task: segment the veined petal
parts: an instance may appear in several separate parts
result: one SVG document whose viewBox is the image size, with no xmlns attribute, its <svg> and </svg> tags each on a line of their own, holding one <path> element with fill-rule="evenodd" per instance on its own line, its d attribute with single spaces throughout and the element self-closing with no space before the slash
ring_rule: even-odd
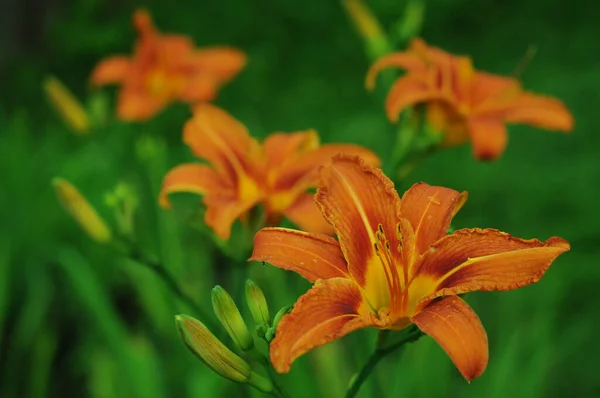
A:
<svg viewBox="0 0 600 398">
<path fill-rule="evenodd" d="M 193 58 L 193 67 L 196 72 L 209 75 L 220 82 L 225 82 L 229 80 L 239 73 L 246 64 L 247 60 L 246 55 L 241 51 L 237 49 L 229 47 L 209 47 L 195 52 Z"/>
<path fill-rule="evenodd" d="M 467 129 L 473 145 L 473 151 L 475 158 L 482 160 L 494 160 L 503 153 L 506 147 L 508 139 L 508 135 L 504 123 L 501 119 L 495 119 L 487 117 L 474 117 L 467 120 Z"/>
<path fill-rule="evenodd" d="M 311 129 L 309 130 L 290 133 L 274 133 L 269 135 L 265 140 L 263 144 L 267 161 L 267 165 L 269 169 L 275 168 L 279 167 L 291 158 L 300 153 L 313 150 L 319 148 L 319 138 L 315 130 Z"/>
<path fill-rule="evenodd" d="M 464 204 L 467 199 L 467 192 L 459 192 L 452 189 L 439 186 L 432 186 L 421 182 L 414 185 L 402 195 L 400 210 L 400 217 L 408 219 L 413 227 L 416 239 L 415 243 L 418 255 L 426 252 L 430 245 L 442 237 L 446 235 L 452 219 Z"/>
<path fill-rule="evenodd" d="M 206 165 L 198 164 L 184 164 L 175 167 L 168 172 L 163 181 L 161 191 L 159 197 L 159 202 L 162 207 L 169 208 L 170 204 L 168 199 L 168 195 L 174 192 L 188 192 L 203 195 L 209 192 L 215 193 L 232 188 L 225 185 L 224 182 L 215 171 Z"/>
<path fill-rule="evenodd" d="M 503 291 L 515 289 L 537 282 L 560 254 L 570 249 L 569 243 L 560 237 L 553 237 L 544 242 L 534 239 L 528 240 L 520 239 L 494 229 L 461 229 L 441 239 L 424 255 L 417 279 L 423 279 L 417 283 L 428 282 L 430 294 L 421 299 L 422 303 L 439 296 L 460 294 L 480 290 L 485 291 L 498 290 Z"/>
<path fill-rule="evenodd" d="M 131 65 L 131 60 L 124 56 L 113 56 L 115 57 L 110 57 L 101 61 L 94 69 L 91 76 L 91 83 L 96 86 L 122 82 L 126 77 Z"/>
<path fill-rule="evenodd" d="M 126 88 L 120 91 L 120 93 L 118 98 L 117 115 L 122 121 L 144 121 L 150 119 L 162 110 L 166 105 L 164 101 L 152 96 L 148 93 L 136 90 L 130 90 Z"/>
<path fill-rule="evenodd" d="M 263 228 L 254 236 L 254 247 L 252 256 L 248 261 L 266 261 L 279 268 L 296 272 L 311 282 L 321 279 L 327 279 L 339 277 L 349 277 L 348 273 L 347 264 L 342 254 L 339 243 L 333 238 L 323 235 L 282 228 Z"/>
<path fill-rule="evenodd" d="M 279 189 L 292 188 L 300 189 L 302 191 L 314 186 L 318 180 L 318 171 L 320 166 L 326 165 L 331 162 L 333 157 L 341 153 L 361 157 L 365 164 L 370 166 L 377 167 L 381 164 L 377 155 L 370 150 L 361 146 L 353 144 L 325 144 L 313 150 L 302 152 L 285 162 L 279 170 L 273 183 L 274 186 Z M 301 187 L 297 186 L 301 183 Z"/>
<path fill-rule="evenodd" d="M 283 213 L 288 219 L 298 226 L 299 229 L 305 231 L 330 235 L 334 233 L 333 228 L 324 218 L 315 201 L 313 194 L 305 193 L 299 196 L 293 204 L 286 209 Z"/>
<path fill-rule="evenodd" d="M 218 107 L 208 104 L 201 104 L 194 107 L 194 116 L 185 125 L 183 139 L 186 144 L 191 148 L 195 155 L 210 162 L 216 170 L 225 173 L 233 183 L 238 181 L 241 175 L 253 173 L 255 160 L 260 152 L 260 146 L 249 134 L 245 127 L 226 112 Z"/>
<path fill-rule="evenodd" d="M 511 123 L 527 124 L 546 129 L 568 132 L 573 129 L 574 122 L 573 117 L 562 101 L 548 96 L 537 95 L 527 92 L 521 92 L 517 97 L 512 100 L 505 110 L 504 117 L 506 122 Z"/>
<path fill-rule="evenodd" d="M 337 155 L 332 164 L 321 169 L 321 182 L 315 198 L 326 220 L 333 225 L 339 240 L 342 251 L 349 265 L 349 272 L 359 285 L 365 288 L 365 293 L 371 305 L 375 310 L 391 305 L 392 294 L 400 290 L 400 282 L 395 264 L 399 263 L 400 255 L 398 251 L 397 214 L 400 200 L 392 182 L 380 170 L 367 166 L 360 158 L 346 155 Z"/>
<path fill-rule="evenodd" d="M 412 52 L 396 52 L 379 58 L 370 68 L 367 74 L 365 85 L 368 91 L 374 88 L 376 79 L 379 73 L 383 70 L 392 67 L 401 68 L 410 71 L 425 69 L 426 65 L 425 61 L 418 55 Z"/>
<path fill-rule="evenodd" d="M 283 317 L 278 326 L 275 339 L 271 342 L 270 349 L 271 362 L 276 370 L 280 373 L 287 373 L 290 369 L 292 362 L 301 355 L 314 348 L 335 340 L 353 331 L 363 327 L 369 326 L 359 314 L 363 299 L 357 286 L 351 280 L 342 278 L 326 279 L 321 279 L 316 282 L 312 289 L 298 299 L 291 313 Z"/>
<path fill-rule="evenodd" d="M 443 348 L 466 380 L 470 381 L 478 377 L 483 373 L 487 366 L 489 355 L 487 335 L 477 315 L 466 302 L 456 296 L 450 296 L 431 304 L 411 319 L 422 331 L 430 336 Z"/>
</svg>

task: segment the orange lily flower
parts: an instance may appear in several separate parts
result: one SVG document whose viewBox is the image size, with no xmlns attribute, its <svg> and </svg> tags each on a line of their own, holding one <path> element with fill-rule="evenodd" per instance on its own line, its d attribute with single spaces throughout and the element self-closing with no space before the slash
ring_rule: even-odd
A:
<svg viewBox="0 0 600 398">
<path fill-rule="evenodd" d="M 414 324 L 440 344 L 466 379 L 471 380 L 482 374 L 488 362 L 488 343 L 485 331 L 477 315 L 458 295 L 473 291 L 512 290 L 538 281 L 556 257 L 570 248 L 568 242 L 558 237 L 553 237 L 544 242 L 535 239 L 524 240 L 494 229 L 461 229 L 447 236 L 451 220 L 465 202 L 468 195 L 447 188 L 431 186 L 424 183 L 415 184 L 400 199 L 392 183 L 380 170 L 368 166 L 356 157 L 340 155 L 321 170 L 321 181 L 315 199 L 323 214 L 335 230 L 338 240 L 322 235 L 281 228 L 265 228 L 256 233 L 254 251 L 250 260 L 268 262 L 279 268 L 294 271 L 314 283 L 312 289 L 298 299 L 291 313 L 282 319 L 270 347 L 272 364 L 280 372 L 287 372 L 295 359 L 313 348 L 329 342 L 360 328 L 369 327 L 398 330 Z"/>
<path fill-rule="evenodd" d="M 162 34 L 156 29 L 148 12 L 144 10 L 138 10 L 134 13 L 133 22 L 139 34 L 132 59 L 126 56 L 114 56 L 101 61 L 94 70 L 91 77 L 92 84 L 97 86 L 116 83 L 122 85 L 118 100 L 117 114 L 120 119 L 130 121 L 141 121 L 151 118 L 171 102 L 179 100 L 189 104 L 214 100 L 220 86 L 233 78 L 242 69 L 246 62 L 246 57 L 241 51 L 228 47 L 211 47 L 198 50 L 190 38 L 182 35 Z"/>
<path fill-rule="evenodd" d="M 571 114 L 562 102 L 555 98 L 538 95 L 523 90 L 518 80 L 475 70 L 469 57 L 452 55 L 438 48 L 429 46 L 421 39 L 413 39 L 408 51 L 390 54 L 381 58 L 372 65 L 367 76 L 366 83 L 368 90 L 375 86 L 375 79 L 381 70 L 391 67 L 397 67 L 405 69 L 407 73 L 396 81 L 391 88 L 386 101 L 387 118 L 396 123 L 401 110 L 419 103 L 426 103 L 428 123 L 435 130 L 445 134 L 441 145 L 452 146 L 472 140 L 475 158 L 490 160 L 497 158 L 505 149 L 508 140 L 505 123 L 524 123 L 547 129 L 567 132 L 572 130 L 574 122 Z"/>
<path fill-rule="evenodd" d="M 264 204 L 268 225 L 276 225 L 284 215 L 303 230 L 327 233 L 332 233 L 330 225 L 324 220 L 308 190 L 315 187 L 318 177 L 318 167 L 328 162 L 335 155 L 342 152 L 363 156 L 369 164 L 378 165 L 380 160 L 374 153 L 360 146 L 351 144 L 328 144 L 320 146 L 317 133 L 313 130 L 290 133 L 276 133 L 269 136 L 262 145 L 250 135 L 244 126 L 223 110 L 209 104 L 203 104 L 196 107 L 194 117 L 185 124 L 183 139 L 197 157 L 204 159 L 210 164 L 183 164 L 172 169 L 164 179 L 159 201 L 163 207 L 169 208 L 168 194 L 175 192 L 191 192 L 204 195 L 203 202 L 206 206 L 205 222 L 223 239 L 228 239 L 233 221 L 242 217 L 257 204 Z"/>
</svg>

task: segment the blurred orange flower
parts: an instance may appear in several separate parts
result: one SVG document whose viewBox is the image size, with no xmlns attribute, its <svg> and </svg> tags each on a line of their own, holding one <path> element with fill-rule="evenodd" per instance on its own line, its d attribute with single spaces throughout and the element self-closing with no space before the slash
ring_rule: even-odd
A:
<svg viewBox="0 0 600 398">
<path fill-rule="evenodd" d="M 91 81 L 93 85 L 122 84 L 118 100 L 117 114 L 120 119 L 130 121 L 141 121 L 151 118 L 171 102 L 178 100 L 188 103 L 211 101 L 217 94 L 219 87 L 234 77 L 245 65 L 247 59 L 241 51 L 228 47 L 212 47 L 197 49 L 190 38 L 182 35 L 162 34 L 156 29 L 148 12 L 144 10 L 137 10 L 132 18 L 140 38 L 136 44 L 133 57 L 117 56 L 106 58 L 97 65 L 92 74 Z"/>
<path fill-rule="evenodd" d="M 315 187 L 318 176 L 317 168 L 327 162 L 336 154 L 343 152 L 362 156 L 368 164 L 379 165 L 379 159 L 374 153 L 360 146 L 351 144 L 328 144 L 320 146 L 317 133 L 313 130 L 290 133 L 276 133 L 269 136 L 262 145 L 250 136 L 246 128 L 223 110 L 209 104 L 202 104 L 195 108 L 194 117 L 185 124 L 183 139 L 197 157 L 204 159 L 210 164 L 184 164 L 171 169 L 164 179 L 159 201 L 163 207 L 169 208 L 168 194 L 175 192 L 191 192 L 204 195 L 203 202 L 206 206 L 205 222 L 223 239 L 228 239 L 233 221 L 241 217 L 257 204 L 263 204 L 267 215 L 267 225 L 276 225 L 284 215 L 303 230 L 328 233 L 332 232 L 330 225 L 324 220 L 308 190 Z"/>
<path fill-rule="evenodd" d="M 395 82 L 391 88 L 386 101 L 387 116 L 391 121 L 396 122 L 401 111 L 407 107 L 420 103 L 426 103 L 428 122 L 435 130 L 444 134 L 442 144 L 450 146 L 460 144 L 470 139 L 473 144 L 474 156 L 479 159 L 493 160 L 501 155 L 507 145 L 507 134 L 505 123 L 522 123 L 534 125 L 542 128 L 567 132 L 572 130 L 574 122 L 571 114 L 562 102 L 552 97 L 537 95 L 523 90 L 517 79 L 495 75 L 475 70 L 469 57 L 452 55 L 438 48 L 429 46 L 421 39 L 414 39 L 408 51 L 390 54 L 381 58 L 372 65 L 367 75 L 366 84 L 368 89 L 372 89 L 381 70 L 391 67 L 398 67 L 406 70 L 406 74 Z"/>
<path fill-rule="evenodd" d="M 340 155 L 321 171 L 321 181 L 315 198 L 324 216 L 335 230 L 338 240 L 322 235 L 281 228 L 264 228 L 256 234 L 254 251 L 250 260 L 270 262 L 277 267 L 297 272 L 315 285 L 298 300 L 291 313 L 282 319 L 270 347 L 272 364 L 280 373 L 289 371 L 292 361 L 313 348 L 332 341 L 357 329 L 366 327 L 399 330 L 413 323 L 439 343 L 466 379 L 471 380 L 482 374 L 488 362 L 488 343 L 485 331 L 477 315 L 458 295 L 473 291 L 512 290 L 538 281 L 558 255 L 570 249 L 569 243 L 557 236 L 545 241 L 520 239 L 494 229 L 461 229 L 447 236 L 451 220 L 465 202 L 468 195 L 447 188 L 431 186 L 424 183 L 415 184 L 400 199 L 391 181 L 379 170 L 368 166 L 355 157 Z"/>
</svg>

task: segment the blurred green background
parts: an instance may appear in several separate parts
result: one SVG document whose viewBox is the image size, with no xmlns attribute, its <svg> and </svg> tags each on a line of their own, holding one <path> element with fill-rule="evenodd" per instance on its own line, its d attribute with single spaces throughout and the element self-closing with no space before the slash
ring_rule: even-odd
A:
<svg viewBox="0 0 600 398">
<path fill-rule="evenodd" d="M 129 18 L 137 5 L 149 8 L 160 30 L 192 35 L 198 45 L 230 44 L 246 51 L 250 61 L 245 71 L 223 89 L 216 102 L 245 123 L 258 138 L 271 132 L 316 128 L 325 142 L 343 141 L 360 143 L 377 151 L 386 161 L 395 130 L 387 122 L 382 105 L 385 88 L 367 94 L 362 83 L 369 64 L 362 42 L 338 1 L 306 0 L 302 2 L 269 0 L 146 2 L 82 0 L 40 2 L 3 0 L 0 34 L 0 191 L 0 397 L 230 397 L 259 395 L 215 375 L 187 351 L 175 331 L 173 316 L 183 312 L 198 316 L 178 301 L 153 273 L 91 241 L 59 205 L 49 182 L 57 174 L 71 180 L 113 225 L 113 211 L 104 196 L 121 182 L 129 185 L 140 202 L 135 214 L 135 235 L 144 249 L 165 264 L 184 288 L 209 313 L 211 287 L 217 282 L 234 291 L 236 274 L 205 236 L 186 222 L 198 200 L 192 196 L 180 199 L 175 213 L 162 211 L 155 203 L 161 180 L 167 169 L 193 157 L 181 142 L 181 127 L 190 114 L 185 105 L 175 105 L 148 123 L 120 124 L 113 117 L 87 137 L 74 136 L 47 104 L 40 86 L 45 75 L 55 74 L 91 107 L 109 99 L 114 110 L 114 90 L 106 89 L 92 95 L 86 80 L 95 63 L 109 54 L 129 53 L 135 36 Z M 420 180 L 470 192 L 469 201 L 455 220 L 455 227 L 493 227 L 521 237 L 546 239 L 555 234 L 570 240 L 572 250 L 559 258 L 539 284 L 506 293 L 472 293 L 466 298 L 481 317 L 490 339 L 490 365 L 482 377 L 467 385 L 443 351 L 427 337 L 384 361 L 358 396 L 431 397 L 600 397 L 598 366 L 600 255 L 600 207 L 597 200 L 600 183 L 600 122 L 597 114 L 600 88 L 600 3 L 590 0 L 491 1 L 487 0 L 429 0 L 421 35 L 430 43 L 456 53 L 472 55 L 477 68 L 509 75 L 532 44 L 539 50 L 521 77 L 527 89 L 560 97 L 574 113 L 577 127 L 571 136 L 511 125 L 509 147 L 500 160 L 492 163 L 476 163 L 467 146 L 436 153 L 417 167 L 400 189 Z M 350 378 L 365 361 L 376 332 L 365 329 L 301 357 L 282 381 L 293 397 L 341 397 Z M 291 303 L 310 286 L 298 276 L 258 264 L 250 264 L 250 276 L 262 286 L 273 309 Z M 372 0 L 367 2 L 386 28 L 393 28 L 403 16 L 404 0 Z M 247 312 L 240 295 L 238 305 Z"/>
</svg>

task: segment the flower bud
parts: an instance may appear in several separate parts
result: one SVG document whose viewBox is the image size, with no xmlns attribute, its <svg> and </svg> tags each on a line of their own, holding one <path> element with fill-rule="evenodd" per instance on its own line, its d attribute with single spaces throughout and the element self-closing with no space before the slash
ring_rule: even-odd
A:
<svg viewBox="0 0 600 398">
<path fill-rule="evenodd" d="M 230 350 L 223 344 L 199 321 L 187 315 L 179 315 L 175 317 L 178 331 L 183 341 L 190 350 L 209 367 L 217 373 L 226 378 L 238 382 L 249 382 L 253 373 L 249 364 L 244 360 Z"/>
<path fill-rule="evenodd" d="M 82 135 L 88 133 L 90 128 L 90 121 L 87 112 L 81 103 L 68 88 L 63 85 L 57 78 L 50 76 L 43 81 L 43 88 L 47 96 L 50 103 L 61 117 L 67 126 L 76 133 Z"/>
<path fill-rule="evenodd" d="M 262 291 L 258 285 L 251 280 L 247 280 L 245 286 L 246 300 L 251 313 L 257 327 L 267 324 L 270 324 L 270 319 L 267 301 Z"/>
<path fill-rule="evenodd" d="M 217 317 L 233 340 L 242 350 L 246 351 L 252 348 L 255 343 L 235 303 L 232 298 L 221 286 L 217 285 L 212 290 L 212 294 L 211 294 L 213 309 Z"/>
<path fill-rule="evenodd" d="M 104 221 L 89 203 L 72 184 L 65 180 L 57 177 L 52 180 L 53 185 L 57 196 L 62 205 L 77 222 L 80 226 L 91 238 L 100 243 L 105 243 L 111 240 L 112 234 L 110 230 Z"/>
<path fill-rule="evenodd" d="M 390 47 L 388 40 L 381 26 L 376 18 L 366 4 L 361 0 L 344 0 L 343 4 L 350 18 L 358 32 L 361 35 L 370 54 L 373 58 L 377 58 L 389 51 Z"/>
</svg>

